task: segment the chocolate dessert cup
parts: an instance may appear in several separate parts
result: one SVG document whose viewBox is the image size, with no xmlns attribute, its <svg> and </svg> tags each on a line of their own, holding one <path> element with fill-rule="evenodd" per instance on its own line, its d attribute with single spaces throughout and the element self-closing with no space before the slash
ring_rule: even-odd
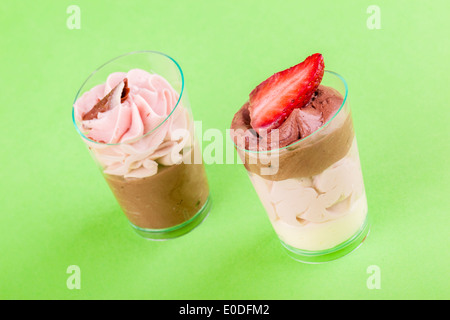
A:
<svg viewBox="0 0 450 320">
<path fill-rule="evenodd" d="M 366 198 L 355 134 L 348 99 L 348 89 L 345 81 L 339 74 L 325 70 L 322 81 L 313 98 L 307 106 L 316 110 L 334 103 L 334 115 L 330 115 L 327 121 L 316 130 L 305 135 L 295 124 L 295 110 L 272 139 L 252 133 L 246 104 L 236 113 L 231 126 L 233 140 L 254 187 L 268 215 L 273 227 L 288 255 L 297 261 L 309 263 L 321 263 L 337 259 L 358 248 L 365 239 L 369 231 Z M 273 140 L 279 144 L 271 144 Z"/>
<path fill-rule="evenodd" d="M 139 51 L 122 55 L 104 64 L 89 76 L 77 93 L 72 112 L 73 121 L 78 132 L 87 146 L 119 204 L 135 231 L 146 239 L 155 240 L 171 239 L 185 234 L 201 223 L 209 213 L 211 204 L 208 182 L 202 160 L 202 156 L 194 132 L 194 122 L 186 92 L 182 70 L 176 61 L 162 53 L 150 51 Z M 122 125 L 126 129 L 121 130 L 120 138 L 109 139 L 107 130 L 117 130 Z M 118 116 L 111 125 L 105 125 L 100 121 L 108 121 L 116 107 Z M 97 137 L 108 136 L 104 140 Z M 137 133 L 136 128 L 140 129 L 142 133 Z M 105 132 L 101 132 L 100 128 L 105 128 Z M 122 123 L 128 123 L 128 128 Z"/>
</svg>

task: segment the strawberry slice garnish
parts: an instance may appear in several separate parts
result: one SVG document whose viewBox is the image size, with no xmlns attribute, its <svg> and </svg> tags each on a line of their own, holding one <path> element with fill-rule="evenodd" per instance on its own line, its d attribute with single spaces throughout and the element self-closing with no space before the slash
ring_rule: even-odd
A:
<svg viewBox="0 0 450 320">
<path fill-rule="evenodd" d="M 304 60 L 303 62 L 283 71 L 276 73 L 260 84 L 249 94 L 249 109 L 251 121 L 251 125 L 255 131 L 270 130 L 278 127 L 282 124 L 295 108 L 301 108 L 308 103 L 321 82 L 324 72 L 324 63 L 323 56 L 319 53 L 315 53 Z"/>
</svg>

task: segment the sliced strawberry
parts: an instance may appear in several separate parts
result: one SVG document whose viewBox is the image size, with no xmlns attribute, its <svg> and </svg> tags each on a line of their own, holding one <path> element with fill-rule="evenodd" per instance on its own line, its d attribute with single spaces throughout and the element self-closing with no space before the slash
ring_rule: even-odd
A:
<svg viewBox="0 0 450 320">
<path fill-rule="evenodd" d="M 324 64 L 323 57 L 319 52 L 306 58 L 303 62 L 283 71 L 277 73 L 273 75 L 256 87 L 249 95 L 249 109 L 251 121 L 251 125 L 255 131 L 266 130 L 270 130 L 279 127 L 291 113 L 296 108 L 300 108 L 304 106 L 309 102 L 320 83 L 324 73 Z"/>
</svg>

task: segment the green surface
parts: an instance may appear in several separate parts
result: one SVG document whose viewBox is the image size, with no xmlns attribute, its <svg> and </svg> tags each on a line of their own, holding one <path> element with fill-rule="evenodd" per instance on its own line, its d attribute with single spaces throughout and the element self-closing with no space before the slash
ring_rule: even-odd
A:
<svg viewBox="0 0 450 320">
<path fill-rule="evenodd" d="M 449 42 L 448 38 L 450 5 L 448 1 L 233 1 L 59 1 L 6 1 L 0 7 L 1 50 L 0 165 L 0 299 L 107 299 L 112 298 L 177 299 L 450 299 L 449 258 L 449 98 Z M 313 52 L 323 52 L 327 69 L 340 73 L 347 79 L 372 222 L 371 234 L 361 248 L 343 259 L 323 265 L 304 265 L 291 260 L 282 249 L 242 165 L 210 165 L 206 166 L 213 197 L 213 209 L 202 225 L 184 237 L 164 242 L 150 242 L 139 237 L 132 230 L 71 123 L 71 104 L 79 87 L 92 70 L 113 57 L 133 50 L 158 50 L 175 58 L 184 70 L 187 88 L 195 119 L 203 121 L 203 130 L 216 127 L 225 133 L 234 114 L 257 84 L 273 73 L 296 64 Z M 67 7 L 75 3 L 81 8 L 81 29 L 70 30 L 66 25 Z M 368 5 L 377 4 L 381 10 L 381 29 L 370 30 L 366 25 Z M 69 265 L 78 265 L 81 271 L 81 289 L 69 290 L 66 285 Z M 381 289 L 369 289 L 366 284 L 374 264 L 381 272 Z"/>
</svg>

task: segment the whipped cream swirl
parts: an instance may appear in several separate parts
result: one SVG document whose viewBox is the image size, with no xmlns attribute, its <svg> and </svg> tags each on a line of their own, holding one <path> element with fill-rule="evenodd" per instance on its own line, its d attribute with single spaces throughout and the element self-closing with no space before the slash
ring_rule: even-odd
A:
<svg viewBox="0 0 450 320">
<path fill-rule="evenodd" d="M 105 83 L 99 85 L 84 93 L 74 104 L 74 115 L 80 129 L 87 138 L 86 142 L 106 174 L 123 176 L 127 178 L 141 178 L 157 174 L 159 164 L 166 166 L 177 164 L 183 162 L 183 154 L 192 147 L 191 134 L 193 126 L 189 113 L 178 101 L 179 95 L 164 78 L 156 74 L 152 74 L 140 69 L 133 69 L 126 73 L 120 72 L 110 74 Z M 84 116 L 101 100 L 109 93 L 117 87 L 121 90 L 125 77 L 130 91 L 123 102 L 120 94 L 112 93 L 107 110 L 97 114 L 96 118 L 82 120 Z"/>
</svg>

